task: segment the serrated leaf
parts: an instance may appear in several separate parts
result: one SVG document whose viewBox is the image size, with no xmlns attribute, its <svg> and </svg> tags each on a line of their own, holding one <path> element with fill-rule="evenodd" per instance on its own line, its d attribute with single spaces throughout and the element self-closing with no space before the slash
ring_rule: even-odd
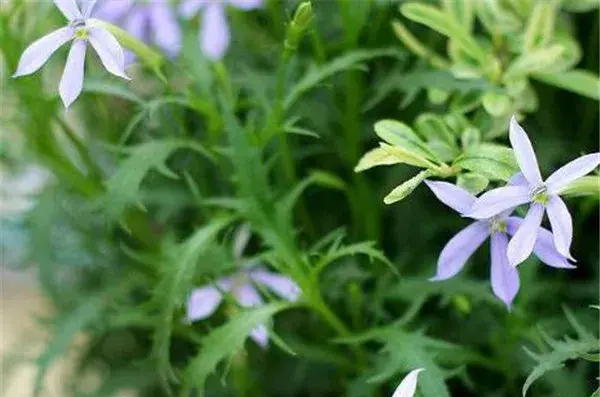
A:
<svg viewBox="0 0 600 397">
<path fill-rule="evenodd" d="M 127 207 L 137 202 L 142 181 L 152 169 L 171 176 L 177 176 L 166 167 L 165 162 L 176 149 L 189 148 L 210 158 L 210 154 L 197 143 L 175 140 L 165 140 L 161 141 L 151 141 L 129 149 L 131 153 L 130 157 L 123 161 L 117 170 L 107 182 L 107 190 L 102 202 L 106 222 L 115 222 Z"/>
<path fill-rule="evenodd" d="M 468 32 L 466 28 L 456 21 L 453 15 L 428 5 L 417 3 L 408 3 L 401 5 L 400 10 L 404 16 L 413 21 L 423 24 L 455 41 L 456 45 L 476 60 L 481 64 L 485 63 L 486 54 L 476 41 Z"/>
<path fill-rule="evenodd" d="M 364 67 L 364 62 L 379 57 L 397 57 L 399 54 L 397 49 L 375 49 L 373 50 L 356 50 L 334 59 L 326 64 L 310 69 L 305 76 L 292 87 L 284 101 L 284 108 L 289 109 L 303 94 L 312 89 L 325 80 L 341 72 Z"/>
<path fill-rule="evenodd" d="M 181 396 L 189 396 L 192 389 L 195 389 L 197 397 L 203 397 L 205 393 L 204 388 L 206 380 L 210 374 L 214 372 L 218 364 L 222 361 L 233 356 L 242 349 L 250 331 L 259 325 L 266 322 L 277 313 L 289 307 L 290 303 L 271 303 L 255 309 L 244 311 L 231 319 L 224 325 L 215 329 L 204 338 L 199 354 L 191 360 L 183 375 L 184 389 Z"/>
<path fill-rule="evenodd" d="M 516 173 L 518 172 L 518 167 L 513 153 L 511 149 L 501 146 L 493 144 L 481 144 L 466 150 L 463 155 L 456 162 L 457 165 L 493 180 L 501 180 L 506 181 Z"/>
<path fill-rule="evenodd" d="M 354 169 L 354 172 L 361 172 L 368 169 L 378 166 L 383 165 L 390 165 L 402 163 L 402 161 L 396 157 L 392 155 L 387 151 L 380 147 L 369 151 L 363 155 Z"/>
<path fill-rule="evenodd" d="M 585 70 L 577 69 L 558 73 L 535 73 L 532 77 L 547 84 L 555 86 L 581 95 L 596 100 L 600 100 L 600 80 L 596 74 Z"/>
<path fill-rule="evenodd" d="M 403 199 L 413 192 L 425 179 L 431 175 L 431 171 L 426 170 L 421 172 L 412 178 L 406 181 L 392 190 L 383 200 L 385 204 L 390 204 L 394 203 Z"/>
<path fill-rule="evenodd" d="M 489 180 L 485 177 L 481 175 L 471 172 L 462 174 L 457 177 L 457 185 L 463 188 L 473 194 L 477 195 L 485 190 L 489 183 Z"/>
</svg>

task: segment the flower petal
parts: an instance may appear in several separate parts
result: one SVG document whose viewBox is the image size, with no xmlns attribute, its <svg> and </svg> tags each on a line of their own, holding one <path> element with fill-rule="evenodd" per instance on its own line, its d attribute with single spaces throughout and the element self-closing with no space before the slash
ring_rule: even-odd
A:
<svg viewBox="0 0 600 397">
<path fill-rule="evenodd" d="M 417 368 L 419 369 L 412 370 L 409 374 L 405 376 L 396 389 L 391 397 L 413 397 L 415 394 L 417 386 L 418 378 L 419 373 L 425 370 L 424 368 Z"/>
<path fill-rule="evenodd" d="M 491 283 L 494 294 L 505 303 L 509 310 L 513 300 L 519 290 L 520 284 L 518 272 L 516 268 L 509 265 L 507 255 L 508 238 L 505 233 L 499 232 L 494 232 L 491 237 Z"/>
<path fill-rule="evenodd" d="M 297 284 L 292 279 L 288 277 L 276 274 L 263 270 L 254 270 L 250 272 L 250 277 L 256 282 L 264 285 L 281 297 L 289 301 L 295 302 L 299 298 L 301 291 Z"/>
<path fill-rule="evenodd" d="M 73 29 L 69 27 L 65 27 L 54 31 L 33 42 L 30 46 L 26 48 L 21 57 L 16 71 L 13 77 L 17 77 L 31 74 L 37 71 L 51 56 L 57 49 L 74 37 Z"/>
<path fill-rule="evenodd" d="M 184 0 L 181 4 L 179 10 L 180 14 L 185 18 L 189 19 L 198 13 L 201 8 L 208 4 L 208 0 Z"/>
<path fill-rule="evenodd" d="M 98 0 L 80 0 L 81 12 L 83 16 L 84 19 L 88 19 L 90 16 L 94 8 L 97 1 Z"/>
<path fill-rule="evenodd" d="M 568 163 L 550 175 L 545 182 L 549 192 L 552 194 L 557 194 L 559 193 L 570 184 L 577 179 L 588 174 L 600 165 L 600 153 L 594 153 L 592 154 L 584 155 Z"/>
<path fill-rule="evenodd" d="M 241 306 L 247 308 L 262 305 L 263 301 L 259 294 L 253 285 L 249 283 L 246 283 L 231 289 L 231 292 Z"/>
<path fill-rule="evenodd" d="M 560 197 L 556 195 L 551 195 L 547 204 L 547 211 L 553 233 L 555 246 L 559 253 L 560 253 L 567 258 L 573 260 L 573 259 L 570 253 L 570 247 L 572 242 L 573 232 L 573 226 L 572 219 L 567 207 Z"/>
<path fill-rule="evenodd" d="M 570 269 L 575 268 L 563 255 L 558 252 L 554 244 L 552 232 L 542 227 L 538 228 L 538 235 L 533 250 L 534 255 L 536 255 L 540 261 L 549 266 L 557 268 L 565 268 Z M 514 235 L 521 225 L 523 220 L 522 218 L 514 217 L 510 217 L 506 219 L 507 229 L 507 233 L 510 235 Z"/>
<path fill-rule="evenodd" d="M 535 203 L 530 208 L 523 222 L 510 241 L 508 245 L 508 259 L 511 266 L 515 267 L 529 257 L 533 249 L 541 223 L 544 212 L 544 206 L 539 203 Z"/>
<path fill-rule="evenodd" d="M 268 331 L 267 327 L 263 324 L 260 324 L 250 332 L 249 336 L 262 348 L 265 349 L 268 345 L 269 338 Z"/>
<path fill-rule="evenodd" d="M 117 22 L 121 18 L 129 11 L 133 4 L 133 0 L 102 0 L 98 6 L 93 9 L 93 14 L 96 18 L 104 20 L 111 22 Z"/>
<path fill-rule="evenodd" d="M 456 211 L 460 213 L 464 213 L 468 212 L 475 201 L 476 197 L 464 189 L 448 182 L 424 180 L 424 181 L 440 201 Z"/>
<path fill-rule="evenodd" d="M 507 185 L 516 186 L 529 186 L 529 183 L 523 174 L 523 173 L 519 172 L 515 174 L 507 181 Z"/>
<path fill-rule="evenodd" d="M 153 37 L 156 44 L 165 51 L 166 54 L 171 57 L 175 57 L 179 52 L 181 48 L 181 33 L 178 22 L 172 9 L 166 4 L 164 0 L 159 1 L 154 3 L 150 10 L 150 19 L 152 26 Z"/>
<path fill-rule="evenodd" d="M 446 245 L 441 252 L 438 262 L 436 274 L 430 281 L 437 281 L 449 279 L 458 273 L 464 266 L 466 262 L 479 247 L 489 236 L 489 226 L 487 222 L 479 221 L 471 224 L 456 234 Z"/>
<path fill-rule="evenodd" d="M 509 132 L 509 137 L 517 162 L 518 163 L 522 173 L 531 185 L 536 185 L 541 184 L 542 180 L 536 157 L 531 143 L 526 133 L 523 129 L 517 122 L 515 117 L 513 116 L 510 121 Z"/>
<path fill-rule="evenodd" d="M 202 29 L 200 35 L 201 48 L 204 54 L 211 60 L 220 60 L 224 55 L 229 45 L 230 38 L 229 29 L 226 18 L 224 7 L 219 3 L 210 3 L 207 7 L 203 15 Z"/>
<path fill-rule="evenodd" d="M 70 21 L 77 19 L 83 19 L 83 16 L 75 0 L 54 0 L 54 3 L 64 16 Z"/>
<path fill-rule="evenodd" d="M 261 0 L 229 0 L 229 3 L 233 6 L 240 9 L 244 10 L 248 10 L 260 7 L 263 1 Z"/>
<path fill-rule="evenodd" d="M 130 78 L 125 74 L 124 67 L 124 63 L 125 63 L 123 50 L 114 36 L 102 27 L 93 27 L 89 29 L 89 41 L 97 53 L 107 71 L 119 77 L 129 80 Z"/>
<path fill-rule="evenodd" d="M 83 84 L 84 72 L 84 66 L 86 50 L 87 45 L 85 40 L 76 39 L 72 44 L 62 76 L 59 86 L 59 92 L 65 107 L 68 108 L 75 100 L 81 92 Z"/>
<path fill-rule="evenodd" d="M 478 198 L 473 204 L 470 211 L 463 215 L 477 219 L 487 219 L 504 211 L 530 201 L 530 196 L 528 187 L 522 186 L 505 186 L 487 192 Z"/>
<path fill-rule="evenodd" d="M 216 310 L 222 300 L 222 294 L 216 287 L 210 286 L 209 286 L 196 289 L 192 292 L 187 302 L 187 312 L 186 316 L 189 321 L 201 320 L 210 317 Z"/>
</svg>

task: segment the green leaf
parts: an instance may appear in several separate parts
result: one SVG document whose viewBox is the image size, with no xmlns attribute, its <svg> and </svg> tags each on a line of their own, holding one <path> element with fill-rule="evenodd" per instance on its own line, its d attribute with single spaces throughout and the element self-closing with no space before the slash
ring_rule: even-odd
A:
<svg viewBox="0 0 600 397">
<path fill-rule="evenodd" d="M 471 56 L 481 64 L 485 63 L 486 54 L 473 37 L 469 34 L 468 30 L 457 21 L 454 16 L 428 5 L 417 3 L 408 3 L 401 5 L 400 9 L 402 14 L 413 21 L 423 24 L 455 41 L 455 42 L 463 51 Z"/>
<path fill-rule="evenodd" d="M 182 397 L 189 396 L 192 389 L 196 389 L 197 397 L 205 396 L 204 388 L 206 380 L 210 374 L 214 372 L 219 362 L 232 357 L 243 348 L 244 342 L 247 338 L 249 333 L 260 324 L 265 323 L 278 312 L 290 307 L 290 303 L 271 303 L 252 310 L 245 311 L 234 317 L 224 325 L 213 330 L 209 335 L 204 338 L 201 349 L 197 356 L 192 359 L 184 372 Z"/>
<path fill-rule="evenodd" d="M 386 142 L 393 146 L 399 147 L 426 159 L 431 160 L 435 160 L 436 156 L 410 127 L 403 123 L 395 120 L 389 120 L 381 120 L 375 123 L 374 128 L 377 135 Z"/>
<path fill-rule="evenodd" d="M 384 143 L 380 143 L 380 147 L 389 154 L 395 157 L 403 163 L 419 167 L 426 168 L 436 168 L 437 166 L 429 161 L 427 159 L 407 150 L 399 146 L 394 146 L 388 145 Z"/>
<path fill-rule="evenodd" d="M 365 69 L 364 62 L 379 57 L 399 57 L 398 49 L 374 49 L 372 50 L 356 50 L 348 53 L 318 67 L 313 67 L 290 89 L 288 94 L 284 101 L 284 108 L 289 109 L 301 96 L 321 83 L 325 80 L 341 72 L 356 69 Z"/>
<path fill-rule="evenodd" d="M 540 81 L 581 95 L 596 100 L 600 100 L 600 79 L 594 73 L 584 70 L 577 69 L 558 73 L 537 73 L 533 75 L 533 78 Z"/>
<path fill-rule="evenodd" d="M 511 10 L 507 7 L 499 0 L 477 0 L 476 6 L 476 10 L 478 18 L 487 31 L 493 35 L 514 33 L 515 34 L 521 30 L 522 23 L 519 17 L 513 14 Z"/>
<path fill-rule="evenodd" d="M 175 379 L 171 369 L 170 358 L 170 342 L 173 323 L 175 322 L 174 315 L 175 311 L 184 304 L 185 300 L 193 285 L 194 275 L 198 266 L 198 258 L 208 250 L 219 232 L 231 222 L 231 217 L 216 220 L 204 227 L 199 229 L 188 239 L 183 243 L 167 253 L 167 263 L 162 270 L 163 274 L 154 292 L 153 300 L 160 309 L 160 311 L 154 332 L 153 339 L 152 355 L 157 361 L 158 370 L 164 384 L 168 389 L 168 379 Z"/>
<path fill-rule="evenodd" d="M 600 176 L 585 176 L 576 180 L 564 189 L 560 194 L 566 196 L 578 197 L 587 196 L 595 198 L 600 201 Z"/>
<path fill-rule="evenodd" d="M 461 1 L 449 0 L 443 0 L 443 5 L 446 12 L 452 15 L 457 22 L 464 26 L 466 31 L 469 32 L 472 30 L 475 15 L 474 10 L 474 0 L 465 0 Z"/>
<path fill-rule="evenodd" d="M 556 44 L 545 48 L 538 49 L 528 53 L 525 53 L 516 58 L 508 67 L 504 75 L 504 79 L 508 79 L 520 76 L 525 76 L 530 74 L 543 72 L 551 70 L 552 66 L 560 59 L 565 48 L 560 45 Z"/>
<path fill-rule="evenodd" d="M 482 99 L 482 103 L 485 110 L 491 115 L 495 117 L 500 117 L 508 114 L 511 110 L 511 103 L 510 98 L 506 95 L 499 93 L 493 92 L 489 92 L 484 95 Z"/>
<path fill-rule="evenodd" d="M 456 162 L 457 165 L 493 180 L 499 180 L 506 181 L 516 173 L 518 172 L 518 167 L 512 150 L 505 147 L 493 144 L 483 144 L 467 149 L 461 157 Z"/>
<path fill-rule="evenodd" d="M 383 200 L 385 204 L 390 204 L 394 203 L 403 199 L 413 192 L 426 178 L 432 175 L 431 170 L 426 170 L 421 172 L 412 178 L 406 181 L 392 190 Z"/>
<path fill-rule="evenodd" d="M 416 38 L 400 21 L 394 20 L 392 23 L 392 27 L 396 35 L 407 48 L 416 55 L 427 60 L 431 65 L 437 68 L 444 69 L 449 68 L 449 62 L 440 56 L 433 50 Z"/>
<path fill-rule="evenodd" d="M 477 145 L 481 142 L 481 132 L 476 128 L 471 127 L 464 130 L 461 136 L 461 145 L 464 150 L 468 149 Z"/>
<path fill-rule="evenodd" d="M 391 154 L 387 151 L 380 147 L 369 151 L 363 155 L 354 169 L 354 172 L 361 172 L 368 169 L 378 166 L 383 165 L 390 165 L 402 163 L 402 161 L 395 156 Z"/>
<path fill-rule="evenodd" d="M 344 235 L 339 235 L 337 239 L 333 241 L 326 253 L 324 253 L 315 266 L 315 273 L 317 274 L 330 264 L 344 257 L 358 255 L 367 255 L 371 261 L 377 260 L 388 266 L 391 270 L 393 272 L 397 274 L 396 268 L 382 252 L 375 247 L 375 242 L 367 241 L 346 245 L 341 245 L 341 241 Z"/>
<path fill-rule="evenodd" d="M 456 146 L 455 138 L 453 134 L 440 116 L 430 113 L 422 113 L 415 119 L 414 125 L 417 131 L 429 142 L 438 140 L 446 143 L 452 147 Z"/>
<path fill-rule="evenodd" d="M 554 28 L 557 10 L 556 7 L 556 3 L 551 1 L 541 1 L 535 3 L 530 13 L 526 28 L 525 27 L 523 48 L 525 53 L 528 53 L 536 49 L 546 46 L 551 40 Z"/>
<path fill-rule="evenodd" d="M 165 162 L 175 150 L 183 148 L 191 149 L 209 158 L 212 156 L 197 143 L 178 140 L 164 140 L 162 141 L 151 141 L 126 150 L 131 153 L 130 157 L 123 162 L 107 183 L 107 190 L 102 202 L 106 222 L 114 222 L 119 218 L 128 205 L 137 203 L 141 184 L 146 175 L 153 169 L 173 178 L 178 176 L 166 167 Z"/>
<path fill-rule="evenodd" d="M 562 0 L 562 7 L 566 10 L 572 12 L 588 12 L 597 9 L 600 5 L 600 3 L 596 0 Z"/>
<path fill-rule="evenodd" d="M 83 90 L 84 92 L 97 93 L 113 96 L 133 102 L 141 105 L 145 102 L 141 97 L 136 94 L 124 84 L 108 80 L 91 79 L 87 79 L 84 83 Z"/>
<path fill-rule="evenodd" d="M 457 185 L 465 189 L 471 193 L 477 195 L 485 190 L 489 183 L 489 180 L 485 177 L 481 175 L 471 172 L 462 174 L 457 177 Z"/>
</svg>

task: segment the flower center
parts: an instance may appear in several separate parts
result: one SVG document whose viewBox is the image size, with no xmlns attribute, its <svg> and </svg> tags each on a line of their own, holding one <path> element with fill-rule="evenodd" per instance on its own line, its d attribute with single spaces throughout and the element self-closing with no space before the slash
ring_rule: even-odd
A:
<svg viewBox="0 0 600 397">
<path fill-rule="evenodd" d="M 88 32 L 87 28 L 86 21 L 82 19 L 74 19 L 70 24 L 70 25 L 75 31 L 75 38 L 77 39 L 81 39 L 85 40 L 88 36 Z"/>
<path fill-rule="evenodd" d="M 531 201 L 536 203 L 547 204 L 548 200 L 548 195 L 547 188 L 545 184 L 542 183 L 532 188 L 530 192 L 530 197 Z"/>
<path fill-rule="evenodd" d="M 498 232 L 506 233 L 507 232 L 507 228 L 505 220 L 497 217 L 492 217 L 489 221 L 489 225 L 491 234 Z"/>
</svg>

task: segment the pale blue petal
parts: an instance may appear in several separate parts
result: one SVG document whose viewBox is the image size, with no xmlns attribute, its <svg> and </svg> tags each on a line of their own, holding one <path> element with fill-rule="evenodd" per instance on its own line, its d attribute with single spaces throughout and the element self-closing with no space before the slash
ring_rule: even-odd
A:
<svg viewBox="0 0 600 397">
<path fill-rule="evenodd" d="M 192 292 L 187 302 L 187 312 L 186 316 L 189 321 L 201 320 L 210 317 L 215 312 L 222 300 L 222 294 L 217 288 L 210 286 L 209 286 L 196 289 Z"/>
<path fill-rule="evenodd" d="M 124 17 L 131 8 L 133 4 L 133 0 L 102 0 L 95 8 L 93 11 L 93 14 L 96 18 L 110 22 L 115 23 L 120 19 Z"/>
<path fill-rule="evenodd" d="M 552 267 L 569 269 L 576 268 L 563 255 L 558 252 L 554 244 L 552 232 L 542 227 L 538 228 L 538 235 L 533 250 L 533 254 L 537 256 L 540 261 L 547 265 Z M 510 217 L 506 219 L 507 229 L 507 233 L 512 236 L 517 232 L 522 223 L 523 219 L 516 217 Z"/>
<path fill-rule="evenodd" d="M 550 194 L 557 194 L 577 179 L 588 174 L 600 165 L 600 153 L 594 153 L 592 154 L 584 155 L 568 163 L 550 175 L 545 182 Z"/>
<path fill-rule="evenodd" d="M 281 297 L 289 301 L 295 301 L 299 298 L 301 291 L 297 284 L 289 277 L 276 274 L 262 270 L 254 270 L 250 272 L 250 277 L 256 282 L 265 286 Z"/>
<path fill-rule="evenodd" d="M 259 294 L 253 285 L 248 283 L 238 286 L 234 286 L 230 291 L 234 296 L 240 305 L 240 306 L 248 308 L 249 307 L 259 306 L 262 305 L 263 301 Z"/>
<path fill-rule="evenodd" d="M 510 310 L 513 301 L 519 289 L 520 285 L 519 276 L 516 268 L 509 265 L 507 255 L 508 238 L 503 232 L 494 232 L 491 237 L 491 284 L 494 294 L 505 303 Z"/>
<path fill-rule="evenodd" d="M 511 266 L 515 267 L 528 258 L 532 252 L 538 233 L 544 212 L 544 207 L 541 203 L 532 204 L 521 226 L 513 236 L 508 245 L 508 259 Z"/>
<path fill-rule="evenodd" d="M 211 60 L 220 60 L 224 55 L 229 45 L 230 37 L 229 29 L 226 18 L 224 7 L 219 3 L 211 3 L 206 8 L 203 15 L 203 19 L 202 28 L 200 36 L 201 48 L 204 54 Z"/>
<path fill-rule="evenodd" d="M 554 238 L 554 242 L 557 249 L 562 255 L 572 260 L 573 259 L 570 253 L 570 247 L 572 242 L 573 232 L 573 225 L 571 216 L 565 204 L 559 196 L 551 195 L 547 204 L 547 212 L 551 225 Z"/>
<path fill-rule="evenodd" d="M 107 71 L 119 77 L 129 80 L 129 78 L 125 73 L 124 66 L 125 68 L 124 52 L 120 45 L 114 36 L 102 27 L 93 27 L 89 29 L 89 35 L 88 39 L 100 58 Z"/>
<path fill-rule="evenodd" d="M 516 186 L 528 186 L 530 185 L 526 178 L 525 177 L 521 172 L 519 172 L 515 174 L 507 181 L 507 185 Z"/>
<path fill-rule="evenodd" d="M 209 0 L 183 0 L 180 6 L 179 10 L 181 15 L 185 18 L 190 19 L 199 12 L 201 8 L 208 4 Z"/>
<path fill-rule="evenodd" d="M 83 86 L 84 70 L 84 66 L 86 50 L 86 43 L 84 40 L 76 39 L 72 45 L 67 60 L 59 86 L 59 93 L 66 109 L 68 108 L 80 94 Z"/>
<path fill-rule="evenodd" d="M 81 13 L 82 13 L 84 19 L 88 19 L 93 11 L 95 6 L 97 2 L 97 0 L 80 0 L 81 9 Z"/>
<path fill-rule="evenodd" d="M 253 339 L 260 347 L 264 349 L 267 348 L 269 339 L 268 330 L 266 326 L 267 325 L 261 324 L 255 328 L 251 331 L 249 335 L 251 339 Z"/>
<path fill-rule="evenodd" d="M 159 47 L 163 49 L 168 56 L 175 57 L 179 52 L 181 48 L 181 34 L 178 21 L 177 21 L 174 13 L 164 0 L 155 1 L 155 2 L 150 11 L 150 17 L 154 41 Z"/>
<path fill-rule="evenodd" d="M 56 50 L 74 37 L 74 32 L 72 28 L 68 27 L 64 27 L 42 37 L 31 44 L 23 53 L 21 57 L 16 71 L 13 77 L 17 77 L 31 74 L 37 71 L 51 56 Z"/>
<path fill-rule="evenodd" d="M 75 0 L 54 0 L 54 3 L 57 7 L 70 22 L 77 19 L 83 19 L 83 15 L 82 15 L 78 6 Z"/>
<path fill-rule="evenodd" d="M 391 397 L 413 397 L 416 391 L 418 382 L 418 377 L 421 372 L 426 370 L 423 368 L 417 368 L 419 369 L 412 370 L 409 374 L 405 376 L 396 389 Z"/>
<path fill-rule="evenodd" d="M 489 236 L 489 226 L 487 222 L 474 222 L 455 235 L 446 245 L 443 249 L 438 260 L 436 275 L 429 281 L 437 281 L 449 279 L 457 274 L 464 266 L 466 262 Z"/>
<path fill-rule="evenodd" d="M 524 186 L 505 186 L 487 192 L 478 198 L 473 204 L 470 211 L 464 215 L 477 219 L 487 219 L 499 214 L 504 211 L 526 203 L 530 201 L 530 196 L 529 189 Z"/>
<path fill-rule="evenodd" d="M 518 164 L 523 174 L 529 183 L 534 186 L 540 184 L 542 180 L 536 157 L 531 143 L 526 133 L 513 116 L 510 121 L 509 132 L 509 138 Z"/>
<path fill-rule="evenodd" d="M 231 5 L 237 8 L 244 10 L 248 10 L 260 7 L 263 1 L 261 0 L 228 0 Z"/>
<path fill-rule="evenodd" d="M 468 212 L 475 201 L 476 197 L 464 189 L 448 182 L 424 180 L 425 182 L 439 200 L 449 207 L 462 214 Z"/>
</svg>

